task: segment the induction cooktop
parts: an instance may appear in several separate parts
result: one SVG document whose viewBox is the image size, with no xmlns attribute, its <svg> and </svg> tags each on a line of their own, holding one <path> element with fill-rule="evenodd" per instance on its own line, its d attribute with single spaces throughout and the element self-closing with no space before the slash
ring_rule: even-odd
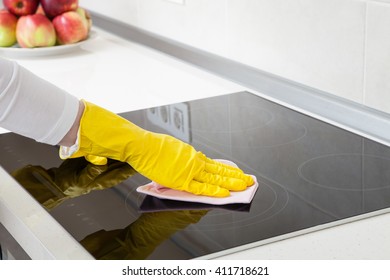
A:
<svg viewBox="0 0 390 280">
<path fill-rule="evenodd" d="M 242 245 L 266 243 L 298 234 L 304 230 L 313 230 L 363 216 L 390 207 L 390 148 L 386 146 L 292 110 L 247 92 L 241 92 L 226 95 L 125 113 L 120 115 L 149 130 L 169 134 L 189 143 L 210 157 L 233 161 L 247 173 L 255 175 L 260 185 L 251 204 L 237 204 L 220 206 L 163 200 L 141 194 L 136 191 L 137 187 L 150 181 L 122 162 L 111 161 L 105 166 L 94 166 L 83 159 L 74 159 L 62 161 L 58 158 L 58 148 L 39 143 L 12 133 L 0 135 L 0 164 L 37 200 L 42 204 L 57 221 L 97 259 L 181 259 L 204 258 L 240 249 Z"/>
</svg>

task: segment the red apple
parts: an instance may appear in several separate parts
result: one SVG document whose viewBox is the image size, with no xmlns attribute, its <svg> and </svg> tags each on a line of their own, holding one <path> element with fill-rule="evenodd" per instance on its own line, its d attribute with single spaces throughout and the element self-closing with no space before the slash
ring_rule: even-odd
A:
<svg viewBox="0 0 390 280">
<path fill-rule="evenodd" d="M 80 16 L 86 20 L 86 21 L 88 32 L 91 30 L 92 24 L 92 19 L 89 12 L 85 9 L 81 7 L 78 7 L 76 11 Z"/>
<path fill-rule="evenodd" d="M 17 40 L 20 46 L 24 48 L 45 47 L 53 46 L 56 42 L 56 33 L 53 25 L 51 21 L 45 16 L 41 14 L 34 14 L 20 17 L 17 23 L 16 30 L 16 34 Z"/>
<path fill-rule="evenodd" d="M 4 10 L 0 10 L 0 47 L 8 47 L 14 45 L 16 42 L 16 33 L 17 17 L 13 14 L 3 9 Z"/>
<path fill-rule="evenodd" d="M 75 11 L 69 11 L 55 17 L 52 22 L 56 31 L 57 37 L 57 42 L 60 44 L 70 44 L 78 42 L 83 40 L 87 38 L 88 34 L 88 24 L 86 18 L 85 18 Z"/>
<path fill-rule="evenodd" d="M 74 11 L 77 9 L 78 5 L 78 0 L 40 0 L 41 4 L 45 13 L 49 18 L 53 18 L 63 13 L 70 11 Z"/>
<path fill-rule="evenodd" d="M 6 8 L 12 13 L 17 16 L 23 16 L 25 15 L 34 14 L 39 4 L 39 0 L 3 0 L 4 7 Z"/>
</svg>

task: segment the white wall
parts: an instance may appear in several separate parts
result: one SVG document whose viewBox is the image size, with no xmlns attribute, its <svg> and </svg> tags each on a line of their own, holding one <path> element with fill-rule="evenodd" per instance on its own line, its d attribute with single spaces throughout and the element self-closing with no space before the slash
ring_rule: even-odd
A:
<svg viewBox="0 0 390 280">
<path fill-rule="evenodd" d="M 185 5 L 172 4 L 167 0 L 114 0 L 108 1 L 80 0 L 80 5 L 92 10 L 118 19 L 125 22 L 226 57 L 334 94 L 390 113 L 390 0 L 212 0 L 185 0 Z"/>
</svg>

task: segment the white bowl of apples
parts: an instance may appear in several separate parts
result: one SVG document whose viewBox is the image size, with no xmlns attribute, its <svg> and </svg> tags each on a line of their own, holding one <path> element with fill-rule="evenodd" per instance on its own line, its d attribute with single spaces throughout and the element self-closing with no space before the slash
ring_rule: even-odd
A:
<svg viewBox="0 0 390 280">
<path fill-rule="evenodd" d="M 78 0 L 3 0 L 4 9 L 0 10 L 0 54 L 22 56 L 37 56 L 59 54 L 71 51 L 78 47 L 91 37 L 91 31 L 92 21 L 89 12 L 85 9 L 79 6 Z"/>
</svg>

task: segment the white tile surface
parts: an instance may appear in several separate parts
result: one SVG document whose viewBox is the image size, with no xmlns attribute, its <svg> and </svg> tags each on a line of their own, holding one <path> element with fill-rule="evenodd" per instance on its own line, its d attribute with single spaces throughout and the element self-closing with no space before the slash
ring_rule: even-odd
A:
<svg viewBox="0 0 390 280">
<path fill-rule="evenodd" d="M 88 8 L 94 11 L 116 19 L 121 21 L 178 41 L 216 53 L 224 55 L 226 51 L 225 28 L 226 24 L 226 0 L 215 0 L 211 1 L 203 0 L 186 0 L 183 5 L 163 0 L 121 0 L 105 1 L 81 0 L 80 5 Z"/>
<path fill-rule="evenodd" d="M 79 0 L 79 5 L 86 8 L 90 10 L 116 19 L 127 23 L 136 25 L 138 20 L 138 0 L 113 0 L 107 1 L 85 0 Z"/>
<path fill-rule="evenodd" d="M 362 102 L 362 97 L 364 45 L 365 3 L 361 1 L 329 0 L 330 1 L 316 0 L 286 1 L 282 0 L 262 0 L 258 1 L 246 0 L 228 0 L 228 42 L 230 58 L 299 82 L 358 102 Z"/>
<path fill-rule="evenodd" d="M 150 31 L 211 52 L 224 55 L 226 50 L 225 32 L 226 10 L 225 0 L 186 0 L 184 5 L 178 5 L 162 0 L 143 0 L 139 2 L 139 27 L 143 28 Z"/>
<path fill-rule="evenodd" d="M 390 34 L 389 30 L 390 22 L 390 1 L 387 3 L 375 1 L 368 3 L 367 16 L 367 31 L 366 54 L 366 67 L 365 104 L 380 110 L 390 113 Z"/>
</svg>

